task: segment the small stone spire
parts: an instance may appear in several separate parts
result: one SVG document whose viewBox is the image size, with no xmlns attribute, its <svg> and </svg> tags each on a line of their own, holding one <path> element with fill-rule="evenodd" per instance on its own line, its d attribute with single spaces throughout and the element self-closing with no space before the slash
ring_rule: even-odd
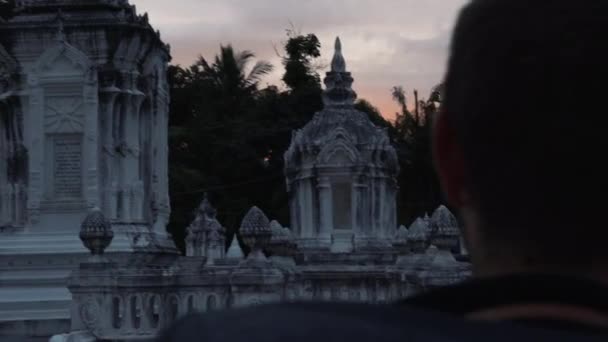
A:
<svg viewBox="0 0 608 342">
<path fill-rule="evenodd" d="M 323 99 L 325 106 L 329 106 L 350 107 L 354 106 L 357 95 L 352 89 L 353 79 L 350 73 L 346 71 L 346 64 L 345 59 L 342 53 L 342 46 L 340 38 L 337 36 L 335 43 L 335 51 L 331 65 L 331 70 L 328 72 L 324 81 L 326 88 L 323 95 Z"/>
<path fill-rule="evenodd" d="M 342 46 L 341 41 L 339 37 L 337 37 L 335 41 L 335 50 L 331 65 L 331 71 L 334 72 L 346 72 L 346 64 L 345 59 L 342 53 Z"/>
<path fill-rule="evenodd" d="M 244 254 L 239 244 L 236 234 L 235 234 L 228 250 L 226 254 L 226 258 L 233 259 L 239 259 L 239 260 L 244 258 Z"/>
</svg>

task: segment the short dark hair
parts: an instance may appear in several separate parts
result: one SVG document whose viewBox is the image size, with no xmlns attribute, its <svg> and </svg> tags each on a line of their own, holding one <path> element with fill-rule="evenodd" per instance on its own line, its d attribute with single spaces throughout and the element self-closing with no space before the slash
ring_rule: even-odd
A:
<svg viewBox="0 0 608 342">
<path fill-rule="evenodd" d="M 608 193 L 608 127 L 603 124 L 608 113 L 604 101 L 608 96 L 608 2 L 598 0 L 474 0 L 461 11 L 453 37 L 445 87 L 444 115 L 455 129 L 464 153 L 468 186 L 476 200 L 483 224 L 482 238 L 498 243 L 510 243 L 527 249 L 542 257 L 564 259 L 577 263 L 599 257 L 608 260 L 608 226 L 604 226 L 603 211 Z"/>
</svg>

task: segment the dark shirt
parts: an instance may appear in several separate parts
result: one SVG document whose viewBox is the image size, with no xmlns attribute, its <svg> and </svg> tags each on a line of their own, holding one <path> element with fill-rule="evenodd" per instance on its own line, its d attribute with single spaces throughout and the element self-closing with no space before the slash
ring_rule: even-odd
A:
<svg viewBox="0 0 608 342">
<path fill-rule="evenodd" d="M 179 321 L 164 332 L 158 340 L 163 342 L 184 341 L 226 342 L 237 341 L 255 342 L 260 341 L 316 342 L 327 341 L 371 341 L 375 342 L 392 341 L 494 341 L 607 341 L 608 334 L 604 334 L 603 327 L 556 320 L 552 317 L 524 318 L 508 317 L 507 322 L 493 322 L 463 319 L 469 315 L 513 304 L 545 303 L 569 305 L 606 313 L 606 290 L 601 286 L 577 279 L 558 277 L 519 276 L 472 281 L 455 287 L 439 290 L 390 305 L 378 305 L 323 303 L 309 303 L 272 305 L 189 316 Z"/>
<path fill-rule="evenodd" d="M 437 290 L 401 301 L 399 305 L 442 312 L 460 317 L 482 317 L 490 313 L 502 313 L 503 319 L 532 326 L 563 330 L 599 333 L 608 335 L 608 288 L 595 282 L 581 278 L 547 275 L 515 275 L 472 280 L 458 285 Z M 587 316 L 594 316 L 588 320 Z"/>
</svg>

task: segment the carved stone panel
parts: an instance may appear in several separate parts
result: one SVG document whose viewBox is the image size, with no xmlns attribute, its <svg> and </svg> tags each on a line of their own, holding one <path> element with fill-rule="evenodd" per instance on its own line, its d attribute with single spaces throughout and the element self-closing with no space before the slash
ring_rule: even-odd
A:
<svg viewBox="0 0 608 342">
<path fill-rule="evenodd" d="M 67 97 L 51 97 L 46 99 L 45 130 L 48 133 L 81 133 L 84 129 L 84 116 L 82 98 L 77 98 L 75 99 Z"/>
<path fill-rule="evenodd" d="M 82 194 L 82 148 L 81 137 L 77 135 L 59 135 L 54 137 L 54 163 L 53 167 L 54 181 L 54 194 L 56 198 L 79 198 Z"/>
<path fill-rule="evenodd" d="M 82 160 L 83 154 L 81 134 L 54 134 L 47 136 L 47 162 L 45 166 L 47 175 L 47 200 L 58 201 L 72 201 L 82 199 L 83 195 L 83 167 Z"/>
</svg>

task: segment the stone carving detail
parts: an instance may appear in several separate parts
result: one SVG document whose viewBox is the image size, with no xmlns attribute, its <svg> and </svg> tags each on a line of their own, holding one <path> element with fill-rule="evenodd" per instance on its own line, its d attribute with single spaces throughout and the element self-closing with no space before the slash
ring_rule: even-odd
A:
<svg viewBox="0 0 608 342">
<path fill-rule="evenodd" d="M 396 152 L 392 146 L 386 130 L 376 127 L 366 114 L 355 109 L 356 92 L 352 89 L 353 77 L 347 70 L 340 40 L 336 38 L 335 51 L 330 70 L 325 77 L 326 88 L 323 95 L 324 109 L 314 115 L 312 121 L 302 128 L 292 133 L 292 142 L 284 157 L 287 188 L 290 193 L 290 208 L 291 224 L 299 248 L 314 250 L 328 250 L 336 255 L 351 250 L 355 252 L 392 245 L 392 232 L 397 225 L 395 198 L 397 190 L 396 177 L 399 171 Z M 336 212 L 345 213 L 337 216 Z"/>
<path fill-rule="evenodd" d="M 81 224 L 80 238 L 85 246 L 89 249 L 93 257 L 99 257 L 103 255 L 105 250 L 110 244 L 114 236 L 111 225 L 105 218 L 100 209 L 94 207 Z"/>
<path fill-rule="evenodd" d="M 225 230 L 216 218 L 217 211 L 211 204 L 206 194 L 199 206 L 195 215 L 195 219 L 187 229 L 186 246 L 186 254 L 189 256 L 195 256 L 206 257 L 210 263 L 215 260 L 224 258 L 225 252 Z"/>
<path fill-rule="evenodd" d="M 431 233 L 429 225 L 427 221 L 421 218 L 417 218 L 414 222 L 410 227 L 407 237 L 407 241 L 411 244 L 412 251 L 416 252 L 420 252 L 424 251 L 428 247 L 430 243 Z"/>
<path fill-rule="evenodd" d="M 241 222 L 240 233 L 245 243 L 251 250 L 251 251 L 248 257 L 249 260 L 265 260 L 266 258 L 263 251 L 270 241 L 272 236 L 272 232 L 270 226 L 270 222 L 264 213 L 257 207 L 252 207 Z"/>
<path fill-rule="evenodd" d="M 274 255 L 281 256 L 293 256 L 297 247 L 294 240 L 290 230 L 281 226 L 275 219 L 269 224 L 271 231 L 272 235 L 269 243 L 267 248 L 269 252 Z"/>
<path fill-rule="evenodd" d="M 346 71 L 346 63 L 342 51 L 342 45 L 340 39 L 336 37 L 335 46 L 335 53 L 331 65 L 331 70 L 328 74 L 325 80 L 326 90 L 323 97 L 324 102 L 326 106 L 337 105 L 353 105 L 357 97 L 356 93 L 351 88 L 353 81 L 353 79 L 350 73 Z"/>
<path fill-rule="evenodd" d="M 430 227 L 433 237 L 432 235 L 433 244 L 442 249 L 454 250 L 458 247 L 460 240 L 460 231 L 458 227 L 458 222 L 456 218 L 449 210 L 446 206 L 442 205 L 434 211 L 430 219 Z"/>
<path fill-rule="evenodd" d="M 82 139 L 80 135 L 56 135 L 51 138 L 53 146 L 53 198 L 58 199 L 68 198 L 75 199 L 81 198 L 83 193 L 82 155 Z"/>
<path fill-rule="evenodd" d="M 84 132 L 84 115 L 82 111 L 83 103 L 81 99 L 77 98 L 47 98 L 46 103 L 47 109 L 45 119 L 45 129 L 47 133 L 61 133 Z"/>
<path fill-rule="evenodd" d="M 396 263 L 401 241 L 410 244 L 410 232 L 400 229 L 394 241 L 396 176 L 399 171 L 395 153 L 385 130 L 374 126 L 366 114 L 353 109 L 356 94 L 352 88 L 353 78 L 347 70 L 341 44 L 338 39 L 331 70 L 326 76 L 325 107 L 307 125 L 293 134 L 292 144 L 285 156 L 287 183 L 290 190 L 291 230 L 269 220 L 259 208 L 252 208 L 243 221 L 239 233 L 246 245 L 252 249 L 248 259 L 238 263 L 225 260 L 224 229 L 208 199 L 203 200 L 188 231 L 187 257 L 177 256 L 155 248 L 164 236 L 170 210 L 167 180 L 167 128 L 169 96 L 165 73 L 169 57 L 167 48 L 149 28 L 146 16 L 138 17 L 125 0 L 96 0 L 83 7 L 73 0 L 16 0 L 21 9 L 16 20 L 3 31 L 15 45 L 9 53 L 28 51 L 42 58 L 16 78 L 17 63 L 10 67 L 0 48 L 0 111 L 15 120 L 9 131 L 19 132 L 8 143 L 11 150 L 16 151 L 27 145 L 32 150 L 20 152 L 27 167 L 12 168 L 25 176 L 8 180 L 10 197 L 27 195 L 28 218 L 33 222 L 50 211 L 40 205 L 47 170 L 42 168 L 46 133 L 83 135 L 81 144 L 84 157 L 80 167 L 85 175 L 86 202 L 93 205 L 96 187 L 105 191 L 102 195 L 104 213 L 96 210 L 83 222 L 82 239 L 94 255 L 99 256 L 110 246 L 112 233 L 117 234 L 111 250 L 139 252 L 113 254 L 101 264 L 88 261 L 78 266 L 70 280 L 75 320 L 101 340 L 151 339 L 175 317 L 199 303 L 200 309 L 288 300 L 327 299 L 331 297 L 352 301 L 386 301 L 399 299 L 392 288 L 432 286 L 438 279 L 454 279 L 454 271 L 462 265 L 438 253 L 449 252 L 432 247 L 399 254 L 411 267 Z M 66 34 L 59 32 L 57 41 L 36 46 L 37 36 L 53 36 L 45 31 L 58 6 L 71 12 L 65 16 Z M 352 215 L 341 231 L 334 231 L 334 204 L 341 201 Z M 353 246 L 352 253 L 335 252 L 329 245 L 333 240 Z M 23 89 L 28 95 L 22 108 L 12 94 L 15 89 Z M 242 251 L 235 238 L 227 255 L 242 259 Z M 34 32 L 26 45 L 19 38 L 23 31 Z M 430 234 L 425 229 L 421 243 L 428 247 Z M 0 252 L 12 240 L 0 238 Z M 109 34 L 107 30 L 118 33 L 126 26 L 130 34 Z M 43 232 L 48 226 L 36 226 L 31 232 Z M 14 262 L 24 266 L 30 260 L 25 257 Z M 95 16 L 98 3 L 106 15 Z M 111 229 L 103 214 L 107 214 L 115 226 Z M 430 272 L 430 267 L 440 267 L 442 274 Z M 428 227 L 430 223 L 421 219 L 420 225 Z M 270 261 L 264 257 L 264 251 L 271 253 Z M 151 216 L 154 226 L 143 220 Z M 28 122 L 36 116 L 43 122 Z M 73 210 L 79 217 L 86 212 Z M 151 154 L 150 162 L 143 161 Z"/>
<path fill-rule="evenodd" d="M 86 298 L 80 302 L 79 311 L 80 318 L 83 323 L 86 327 L 93 335 L 98 336 L 102 333 L 102 312 L 100 304 L 94 295 L 89 295 L 83 298 Z"/>
<path fill-rule="evenodd" d="M 9 26 L 1 18 L 0 76 L 0 258 L 14 263 L 10 268 L 20 277 L 19 282 L 32 282 L 35 291 L 58 293 L 50 301 L 26 311 L 19 303 L 42 293 L 19 293 L 16 304 L 6 308 L 7 298 L 0 298 L 0 306 L 8 318 L 13 311 L 20 317 L 40 317 L 66 311 L 68 299 L 62 277 L 77 267 L 85 245 L 93 253 L 75 273 L 92 270 L 88 277 L 74 287 L 73 321 L 85 320 L 89 327 L 80 325 L 77 329 L 97 329 L 103 341 L 130 329 L 113 330 L 107 321 L 112 319 L 104 310 L 112 306 L 110 298 L 124 298 L 123 307 L 128 311 L 128 295 L 104 290 L 107 298 L 96 291 L 107 285 L 104 271 L 117 260 L 127 260 L 135 250 L 138 257 L 156 252 L 164 254 L 153 260 L 176 257 L 177 251 L 166 228 L 171 209 L 168 194 L 168 107 L 170 98 L 165 74 L 170 57 L 165 45 L 151 27 L 145 16 L 138 17 L 126 0 L 101 0 L 85 1 L 63 0 L 15 0 Z M 55 271 L 52 280 L 34 279 L 27 275 L 45 269 L 47 261 Z M 223 254 L 222 234 L 210 235 L 211 249 Z M 162 279 L 163 267 L 150 271 L 152 279 Z M 127 143 L 122 156 L 113 148 L 123 141 Z M 49 260 L 31 257 L 33 255 L 52 255 Z M 76 236 L 81 222 L 82 244 Z M 88 293 L 97 299 L 98 308 L 93 300 L 85 298 Z M 93 214 L 88 211 L 98 206 L 103 210 Z M 167 278 L 179 271 L 168 268 Z M 158 329 L 164 324 L 164 317 L 159 317 Z M 123 13 L 123 23 L 113 15 Z M 113 230 L 102 217 L 112 220 Z M 138 260 L 135 264 L 154 267 Z M 170 291 L 159 289 L 163 296 Z M 102 266 L 91 261 L 104 261 Z M 95 258 L 103 253 L 107 258 Z M 0 282 L 1 289 L 9 285 Z"/>
</svg>

